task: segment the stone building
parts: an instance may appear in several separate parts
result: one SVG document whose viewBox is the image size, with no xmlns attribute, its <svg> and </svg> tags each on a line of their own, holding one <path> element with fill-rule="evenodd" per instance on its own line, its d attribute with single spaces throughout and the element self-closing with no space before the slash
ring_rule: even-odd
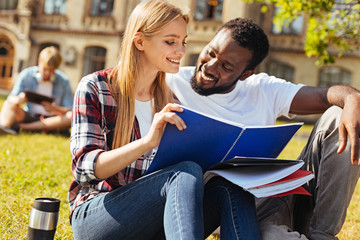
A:
<svg viewBox="0 0 360 240">
<path fill-rule="evenodd" d="M 141 0 L 0 0 L 0 89 L 7 91 L 11 88 L 20 71 L 26 67 L 36 65 L 39 52 L 46 46 L 53 45 L 59 48 L 64 60 L 59 68 L 69 76 L 73 90 L 83 75 L 104 68 L 110 67 L 117 64 L 119 48 L 127 19 L 132 10 Z M 219 26 L 227 20 L 237 17 L 249 17 L 255 20 L 265 31 L 268 35 L 271 47 L 269 55 L 257 71 L 265 71 L 269 73 L 296 83 L 302 83 L 313 86 L 328 86 L 332 84 L 341 83 L 360 88 L 360 55 L 359 47 L 356 48 L 356 52 L 337 59 L 336 64 L 319 67 L 315 65 L 315 59 L 308 59 L 303 53 L 305 28 L 304 19 L 300 18 L 288 27 L 279 32 L 274 29 L 272 22 L 274 9 L 270 9 L 267 13 L 261 13 L 259 4 L 248 4 L 238 0 L 168 0 L 178 5 L 190 13 L 191 19 L 188 29 L 187 51 L 181 65 L 193 65 L 200 51 L 214 35 Z"/>
</svg>

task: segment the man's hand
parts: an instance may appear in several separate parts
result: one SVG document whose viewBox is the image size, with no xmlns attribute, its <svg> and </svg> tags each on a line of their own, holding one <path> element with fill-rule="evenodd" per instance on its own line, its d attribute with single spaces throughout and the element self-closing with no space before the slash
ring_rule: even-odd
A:
<svg viewBox="0 0 360 240">
<path fill-rule="evenodd" d="M 47 112 L 55 115 L 62 116 L 68 114 L 69 110 L 71 113 L 71 109 L 62 106 L 56 105 L 53 101 L 52 103 L 44 101 L 40 103 L 41 104 Z"/>
<path fill-rule="evenodd" d="M 46 112 L 54 114 L 56 113 L 56 107 L 55 103 L 52 103 L 44 101 L 42 102 L 41 103 L 41 104 L 44 108 Z"/>
<path fill-rule="evenodd" d="M 339 147 L 337 151 L 338 153 L 342 153 L 345 149 L 347 144 L 348 136 L 350 141 L 351 147 L 351 158 L 352 164 L 356 165 L 360 165 L 360 159 L 359 153 L 360 147 L 359 143 L 360 131 L 360 96 L 349 96 L 344 104 L 342 114 L 339 125 Z"/>
<path fill-rule="evenodd" d="M 336 85 L 329 88 L 319 88 L 306 86 L 301 88 L 295 96 L 290 107 L 290 113 L 299 114 L 307 114 L 322 113 L 327 109 L 333 105 L 341 107 L 343 110 L 339 125 L 339 147 L 337 151 L 338 153 L 342 153 L 346 148 L 348 137 L 351 145 L 351 160 L 354 165 L 360 165 L 360 157 L 359 153 L 360 147 L 359 139 L 360 135 L 360 92 L 356 89 L 348 86 Z"/>
</svg>

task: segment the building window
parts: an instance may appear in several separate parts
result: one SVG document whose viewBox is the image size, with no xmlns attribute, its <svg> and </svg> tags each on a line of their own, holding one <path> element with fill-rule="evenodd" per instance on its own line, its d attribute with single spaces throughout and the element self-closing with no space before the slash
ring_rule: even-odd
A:
<svg viewBox="0 0 360 240">
<path fill-rule="evenodd" d="M 0 57 L 6 57 L 8 54 L 8 50 L 4 47 L 0 47 Z"/>
<path fill-rule="evenodd" d="M 320 87 L 330 87 L 330 86 L 339 84 L 346 85 L 350 85 L 351 81 L 351 73 L 345 70 L 338 67 L 325 67 L 320 71 L 319 86 Z"/>
<path fill-rule="evenodd" d="M 52 15 L 65 15 L 66 13 L 67 4 L 67 0 L 45 0 L 44 11 L 45 14 Z"/>
<path fill-rule="evenodd" d="M 18 0 L 0 0 L 0 10 L 15 10 L 17 8 Z"/>
<path fill-rule="evenodd" d="M 105 65 L 106 51 L 106 49 L 102 47 L 96 47 L 92 46 L 94 47 L 87 47 L 85 50 L 84 63 L 82 75 L 84 76 L 93 72 L 104 69 Z"/>
<path fill-rule="evenodd" d="M 280 30 L 279 30 L 275 24 L 273 24 L 272 29 L 272 33 L 275 34 L 280 34 L 297 35 L 301 35 L 303 28 L 304 21 L 304 17 L 303 16 L 299 16 L 298 18 L 288 24 L 289 23 L 284 23 L 283 27 L 282 25 Z M 279 11 L 278 8 L 276 8 L 274 14 L 275 16 L 278 11 Z"/>
<path fill-rule="evenodd" d="M 195 15 L 195 19 L 198 20 L 213 20 L 220 21 L 222 20 L 223 0 L 197 0 L 196 4 Z"/>
<path fill-rule="evenodd" d="M 112 14 L 113 10 L 114 0 L 92 0 L 92 4 L 90 14 L 93 16 L 109 16 Z"/>
<path fill-rule="evenodd" d="M 286 64 L 281 63 L 271 61 L 273 62 L 269 62 L 266 66 L 267 73 L 272 76 L 276 76 L 277 77 L 285 80 L 290 82 L 294 82 L 294 68 Z"/>
<path fill-rule="evenodd" d="M 189 58 L 189 62 L 188 65 L 191 66 L 196 66 L 197 61 L 199 56 L 199 54 L 191 54 Z"/>
</svg>

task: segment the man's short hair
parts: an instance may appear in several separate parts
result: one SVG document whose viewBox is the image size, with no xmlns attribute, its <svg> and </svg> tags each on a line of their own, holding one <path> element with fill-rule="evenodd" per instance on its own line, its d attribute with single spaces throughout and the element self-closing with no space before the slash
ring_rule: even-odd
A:
<svg viewBox="0 0 360 240">
<path fill-rule="evenodd" d="M 39 62 L 40 62 L 50 67 L 54 67 L 56 69 L 59 67 L 62 61 L 62 58 L 57 48 L 53 46 L 49 46 L 51 47 L 47 47 L 42 50 L 39 55 Z"/>
<path fill-rule="evenodd" d="M 268 54 L 269 48 L 269 44 L 267 36 L 264 32 L 255 22 L 250 19 L 242 18 L 235 18 L 225 23 L 219 30 L 226 28 L 231 30 L 232 34 L 232 38 L 239 44 L 239 46 L 243 47 L 251 51 L 253 55 L 247 67 L 247 70 L 254 70 L 265 58 Z"/>
</svg>

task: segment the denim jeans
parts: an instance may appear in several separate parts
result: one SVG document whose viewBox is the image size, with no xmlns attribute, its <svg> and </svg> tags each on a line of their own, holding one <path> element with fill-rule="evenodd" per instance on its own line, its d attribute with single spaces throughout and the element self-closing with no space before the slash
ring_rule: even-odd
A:
<svg viewBox="0 0 360 240">
<path fill-rule="evenodd" d="M 72 226 L 75 239 L 94 239 L 98 240 L 103 239 L 134 239 L 138 240 L 145 239 L 161 239 L 165 233 L 166 239 L 182 239 L 186 240 L 193 239 L 203 239 L 203 193 L 204 187 L 201 167 L 193 162 L 185 161 L 146 176 L 110 192 L 96 197 L 87 201 L 75 208 L 72 218 Z"/>
<path fill-rule="evenodd" d="M 328 240 L 337 239 L 336 236 L 341 229 L 346 217 L 347 208 L 350 202 L 360 174 L 360 166 L 351 165 L 350 150 L 350 142 L 348 138 L 346 150 L 342 154 L 337 154 L 339 136 L 338 131 L 338 127 L 341 115 L 341 108 L 337 107 L 330 107 L 323 115 L 316 124 L 310 136 L 307 144 L 298 158 L 303 159 L 305 163 L 303 169 L 313 171 L 315 176 L 305 187 L 313 196 L 298 195 L 294 195 L 278 198 L 265 198 L 257 200 L 257 207 L 258 217 L 261 225 L 265 224 L 286 225 L 292 229 L 304 234 L 311 240 Z M 289 239 L 286 235 L 282 239 Z M 280 240 L 278 236 L 276 239 Z"/>
<path fill-rule="evenodd" d="M 214 231 L 217 227 L 221 225 L 221 240 L 243 239 L 254 240 L 260 239 L 260 233 L 258 227 L 255 208 L 254 197 L 237 186 L 221 178 L 215 178 L 206 184 L 204 193 L 203 177 L 201 168 L 195 162 L 182 162 L 148 175 L 113 191 L 96 197 L 83 203 L 75 209 L 72 218 L 72 226 L 75 239 L 157 239 L 184 239 L 188 240 L 204 239 Z"/>
<path fill-rule="evenodd" d="M 204 199 L 204 214 L 205 236 L 206 237 L 212 233 L 220 225 L 220 236 L 221 240 L 234 240 L 238 239 L 249 240 L 260 240 L 261 238 L 256 213 L 254 196 L 228 181 L 220 177 L 211 179 L 205 186 Z"/>
</svg>

